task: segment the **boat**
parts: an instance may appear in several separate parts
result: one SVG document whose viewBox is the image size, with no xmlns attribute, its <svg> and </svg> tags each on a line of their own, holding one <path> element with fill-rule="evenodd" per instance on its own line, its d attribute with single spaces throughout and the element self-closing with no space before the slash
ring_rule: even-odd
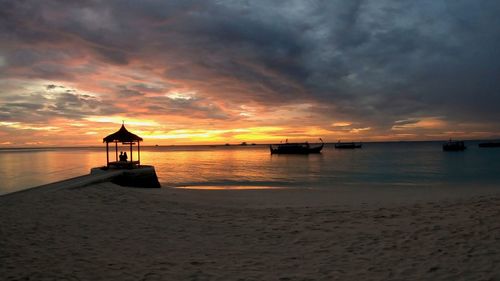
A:
<svg viewBox="0 0 500 281">
<path fill-rule="evenodd" d="M 500 142 L 485 142 L 483 143 L 479 143 L 478 146 L 481 147 L 485 148 L 500 147 Z"/>
<path fill-rule="evenodd" d="M 318 145 L 314 145 L 316 146 L 311 145 L 307 142 L 301 143 L 291 143 L 285 142 L 287 143 L 279 144 L 274 146 L 270 144 L 270 150 L 271 154 L 303 154 L 320 153 L 324 145 L 323 141 L 320 139 L 322 144 Z"/>
<path fill-rule="evenodd" d="M 362 144 L 360 143 L 357 144 L 353 142 L 340 142 L 340 141 L 336 143 L 335 146 L 336 149 L 349 149 L 362 148 Z"/>
<path fill-rule="evenodd" d="M 443 150 L 446 151 L 462 151 L 466 149 L 466 147 L 463 141 L 452 141 L 451 138 L 448 142 L 443 144 Z"/>
</svg>

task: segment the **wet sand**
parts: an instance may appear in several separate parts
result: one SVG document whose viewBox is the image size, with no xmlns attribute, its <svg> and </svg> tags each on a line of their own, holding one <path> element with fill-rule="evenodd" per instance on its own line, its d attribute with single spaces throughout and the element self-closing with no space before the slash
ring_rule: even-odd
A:
<svg viewBox="0 0 500 281">
<path fill-rule="evenodd" d="M 468 192 L 434 196 L 422 191 L 396 191 L 388 188 L 380 192 L 358 192 L 355 196 L 347 190 L 326 191 L 312 190 L 196 190 L 127 188 L 104 182 L 82 187 L 39 188 L 0 197 L 0 280 L 261 280 L 500 280 L 500 193 L 493 188 L 481 194 L 468 187 Z"/>
</svg>

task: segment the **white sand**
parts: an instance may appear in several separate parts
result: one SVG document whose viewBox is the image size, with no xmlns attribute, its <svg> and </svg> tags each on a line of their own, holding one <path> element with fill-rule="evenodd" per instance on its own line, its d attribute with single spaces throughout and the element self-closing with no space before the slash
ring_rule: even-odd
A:
<svg viewBox="0 0 500 281">
<path fill-rule="evenodd" d="M 388 189 L 378 192 L 319 191 L 313 190 L 207 191 L 125 188 L 107 182 L 84 187 L 58 188 L 45 187 L 0 197 L 0 280 L 317 280 L 500 280 L 500 196 L 492 189 L 482 194 L 453 193 L 433 199 L 423 196 L 421 191 L 398 192 Z"/>
</svg>

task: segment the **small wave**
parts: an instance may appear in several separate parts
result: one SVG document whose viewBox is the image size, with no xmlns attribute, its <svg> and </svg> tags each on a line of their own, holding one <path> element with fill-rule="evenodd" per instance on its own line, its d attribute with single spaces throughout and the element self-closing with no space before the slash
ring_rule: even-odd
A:
<svg viewBox="0 0 500 281">
<path fill-rule="evenodd" d="M 284 181 L 242 181 L 224 180 L 219 181 L 193 182 L 180 182 L 174 184 L 170 183 L 165 183 L 165 185 L 175 188 L 196 187 L 200 187 L 200 189 L 209 189 L 206 187 L 219 187 L 219 189 L 237 189 L 234 187 L 249 187 L 245 189 L 253 188 L 254 189 L 262 189 L 271 187 L 276 188 L 283 188 L 292 187 L 298 184 L 294 182 Z"/>
<path fill-rule="evenodd" d="M 270 186 L 237 186 L 229 185 L 221 186 L 201 185 L 193 186 L 178 186 L 173 188 L 186 189 L 207 190 L 260 190 L 279 189 L 286 189 L 286 187 Z"/>
</svg>

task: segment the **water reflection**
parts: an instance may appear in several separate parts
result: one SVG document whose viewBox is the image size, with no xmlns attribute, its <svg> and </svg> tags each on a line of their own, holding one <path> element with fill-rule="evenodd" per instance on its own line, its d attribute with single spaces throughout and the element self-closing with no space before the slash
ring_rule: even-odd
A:
<svg viewBox="0 0 500 281">
<path fill-rule="evenodd" d="M 260 188 L 274 187 L 327 188 L 338 186 L 363 185 L 410 185 L 415 186 L 466 183 L 481 184 L 500 184 L 500 164 L 497 160 L 500 156 L 500 149 L 491 149 L 483 150 L 473 147 L 462 153 L 442 153 L 441 143 L 394 143 L 366 144 L 360 150 L 337 150 L 331 145 L 324 148 L 321 154 L 305 155 L 270 155 L 268 146 L 228 147 L 146 147 L 141 149 L 141 163 L 154 165 L 162 185 L 171 187 L 230 188 L 241 188 L 245 187 Z M 80 148 L 73 149 L 33 150 L 11 151 L 0 150 L 0 182 L 0 194 L 52 182 L 89 173 L 90 168 L 104 165 L 106 161 L 105 148 Z"/>
<path fill-rule="evenodd" d="M 102 164 L 102 160 L 105 156 L 101 151 L 93 150 L 69 150 L 67 149 L 61 150 L 57 150 L 6 151 L 0 152 L 0 179 L 2 183 L 0 190 L 0 194 L 49 183 L 84 174 L 88 174 L 91 167 Z"/>
<path fill-rule="evenodd" d="M 257 183 L 261 186 L 267 182 L 283 182 L 288 183 L 289 179 L 280 176 L 280 173 L 276 173 L 276 169 L 290 169 L 292 165 L 297 165 L 296 161 L 291 162 L 287 165 L 273 164 L 268 151 L 263 149 L 254 149 L 250 148 L 230 149 L 220 149 L 193 151 L 171 151 L 167 153 L 158 153 L 154 151 L 144 152 L 143 157 L 144 163 L 154 163 L 160 180 L 169 186 L 188 185 L 200 185 L 206 183 L 216 183 L 220 185 L 238 185 L 238 183 L 245 185 L 249 182 Z"/>
</svg>

